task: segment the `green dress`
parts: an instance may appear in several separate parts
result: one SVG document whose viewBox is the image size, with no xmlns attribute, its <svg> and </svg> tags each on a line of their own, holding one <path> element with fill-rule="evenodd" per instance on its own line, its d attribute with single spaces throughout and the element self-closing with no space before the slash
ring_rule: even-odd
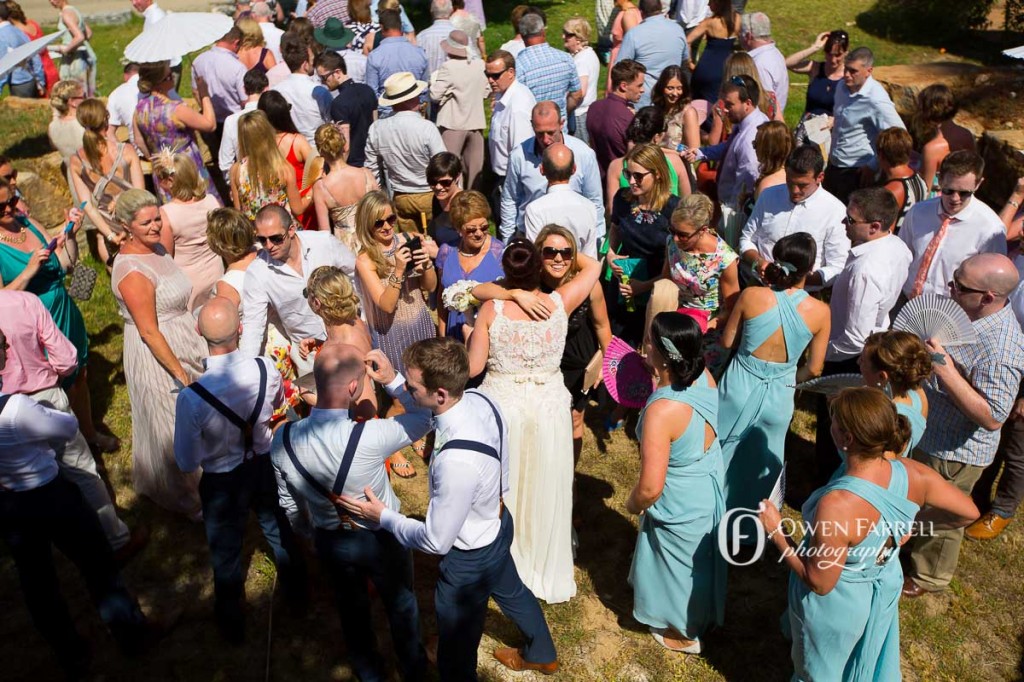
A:
<svg viewBox="0 0 1024 682">
<path fill-rule="evenodd" d="M 720 446 L 716 439 L 708 450 L 704 449 L 705 423 L 717 428 L 718 392 L 710 386 L 705 372 L 689 388 L 679 391 L 670 386 L 657 389 L 647 401 L 647 408 L 659 398 L 684 403 L 693 407 L 693 415 L 687 428 L 679 439 L 672 442 L 664 489 L 658 500 L 643 514 L 629 579 L 634 589 L 634 618 L 654 628 L 673 628 L 688 639 L 695 640 L 705 635 L 709 628 L 723 623 L 726 591 L 727 566 L 717 547 L 717 528 L 725 509 L 721 485 L 724 474 Z M 637 438 L 642 440 L 646 406 L 637 428 Z"/>
<path fill-rule="evenodd" d="M 25 290 L 38 296 L 53 318 L 57 327 L 76 347 L 78 358 L 78 369 L 62 381 L 65 388 L 73 383 L 79 369 L 87 365 L 89 341 L 85 324 L 81 312 L 67 291 L 64 284 L 66 272 L 54 252 L 32 278 Z M 0 241 L 0 277 L 5 287 L 21 274 L 27 266 L 31 253 L 24 252 Z M 34 233 L 44 245 L 51 241 L 33 224 L 25 218 L 19 218 L 23 225 Z"/>
</svg>

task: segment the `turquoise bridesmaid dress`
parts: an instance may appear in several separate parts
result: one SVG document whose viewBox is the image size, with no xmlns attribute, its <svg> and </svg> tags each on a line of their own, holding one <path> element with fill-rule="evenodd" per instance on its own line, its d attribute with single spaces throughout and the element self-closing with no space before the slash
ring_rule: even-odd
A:
<svg viewBox="0 0 1024 682">
<path fill-rule="evenodd" d="M 725 509 L 721 485 L 723 470 L 720 445 L 716 440 L 709 449 L 704 449 L 705 423 L 716 427 L 719 397 L 704 374 L 682 392 L 666 386 L 656 390 L 647 401 L 647 407 L 660 398 L 685 403 L 693 408 L 693 416 L 685 432 L 671 444 L 670 456 L 664 489 L 659 499 L 643 514 L 629 579 L 634 589 L 634 617 L 640 622 L 656 628 L 673 628 L 688 639 L 697 640 L 712 626 L 723 624 L 726 592 L 727 565 L 717 549 L 717 527 Z M 646 406 L 637 428 L 637 438 L 642 439 Z"/>
<path fill-rule="evenodd" d="M 910 423 L 911 429 L 911 437 L 907 447 L 901 455 L 905 457 L 909 456 L 920 441 L 923 436 L 926 426 L 927 420 L 923 413 L 923 407 L 921 398 L 919 394 L 916 390 L 912 390 L 907 393 L 911 401 L 910 405 L 902 403 L 894 403 L 896 408 L 897 413 L 907 417 Z"/>
<path fill-rule="evenodd" d="M 907 499 L 908 481 L 906 469 L 901 461 L 892 459 L 890 484 L 885 488 L 859 478 L 843 475 L 812 494 L 802 509 L 804 521 L 813 522 L 817 505 L 824 494 L 834 490 L 846 490 L 862 498 L 880 512 L 880 519 L 863 541 L 851 549 L 838 582 L 828 594 L 818 596 L 794 574 L 790 574 L 788 592 L 788 629 L 792 637 L 793 681 L 888 682 L 901 679 L 900 668 L 898 604 L 904 576 L 898 558 L 899 541 L 909 531 L 919 509 L 918 505 Z M 801 542 L 801 549 L 809 543 L 809 535 Z"/>
<path fill-rule="evenodd" d="M 761 500 L 768 497 L 782 469 L 785 439 L 794 411 L 794 388 L 797 363 L 812 338 L 812 334 L 797 311 L 797 307 L 808 295 L 803 289 L 788 295 L 784 292 L 774 291 L 777 306 L 744 322 L 737 352 L 729 364 L 719 385 L 720 414 L 719 431 L 725 468 L 724 490 L 727 509 L 738 508 L 756 509 Z M 782 363 L 770 362 L 754 357 L 753 353 L 781 326 L 789 359 Z"/>
</svg>

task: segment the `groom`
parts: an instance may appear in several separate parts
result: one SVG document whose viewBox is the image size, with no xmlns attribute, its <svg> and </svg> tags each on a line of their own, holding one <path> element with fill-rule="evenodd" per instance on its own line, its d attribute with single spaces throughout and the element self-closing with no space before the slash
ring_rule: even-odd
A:
<svg viewBox="0 0 1024 682">
<path fill-rule="evenodd" d="M 429 474 L 430 496 L 425 523 L 386 508 L 369 487 L 365 489 L 366 502 L 342 495 L 341 504 L 351 513 L 392 532 L 402 545 L 443 556 L 435 597 L 439 633 L 438 666 L 442 680 L 477 680 L 477 651 L 482 635 L 489 596 L 493 596 L 504 614 L 514 621 L 527 640 L 524 649 L 500 648 L 493 653 L 500 662 L 514 671 L 533 670 L 552 675 L 559 667 L 553 641 L 538 602 L 517 573 L 510 553 L 514 522 L 501 501 L 508 488 L 507 430 L 495 403 L 478 391 L 464 391 L 469 372 L 468 353 L 462 344 L 450 338 L 432 338 L 411 345 L 404 354 L 407 390 L 417 404 L 435 414 L 436 443 Z"/>
</svg>

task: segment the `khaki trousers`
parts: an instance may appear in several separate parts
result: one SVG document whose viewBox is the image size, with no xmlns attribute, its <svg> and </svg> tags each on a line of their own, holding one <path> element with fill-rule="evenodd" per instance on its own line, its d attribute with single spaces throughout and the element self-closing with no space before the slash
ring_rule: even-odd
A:
<svg viewBox="0 0 1024 682">
<path fill-rule="evenodd" d="M 433 193 L 429 191 L 422 193 L 395 193 L 393 199 L 396 212 L 398 216 L 397 227 L 401 232 L 417 232 L 426 233 L 426 224 L 432 219 L 432 207 Z"/>
<path fill-rule="evenodd" d="M 464 171 L 464 182 L 463 187 L 467 190 L 479 190 L 477 184 L 483 168 L 485 144 L 482 131 L 476 130 L 458 130 L 441 128 L 442 139 L 448 151 L 461 158 Z"/>
<path fill-rule="evenodd" d="M 963 540 L 964 528 L 930 531 L 930 537 L 916 537 L 908 544 L 909 552 L 909 574 L 920 587 L 928 591 L 941 591 L 948 587 L 957 567 L 960 548 Z M 968 495 L 983 472 L 985 467 L 944 460 L 915 449 L 911 457 L 933 469 Z"/>
</svg>

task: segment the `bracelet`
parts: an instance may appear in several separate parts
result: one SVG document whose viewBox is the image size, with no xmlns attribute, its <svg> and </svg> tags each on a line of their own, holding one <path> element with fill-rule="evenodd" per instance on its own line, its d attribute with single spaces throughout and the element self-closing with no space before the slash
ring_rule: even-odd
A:
<svg viewBox="0 0 1024 682">
<path fill-rule="evenodd" d="M 111 233 L 107 233 L 104 237 L 105 241 L 111 244 L 113 244 L 114 243 L 116 238 L 114 232 L 109 232 Z"/>
<path fill-rule="evenodd" d="M 1020 209 L 1020 203 L 1016 201 L 1015 201 L 1011 198 L 1012 199 L 1008 199 L 1006 203 L 1016 209 Z"/>
<path fill-rule="evenodd" d="M 775 529 L 769 533 L 767 534 L 766 538 L 767 540 L 771 540 L 781 529 L 782 531 L 782 525 L 780 522 L 780 525 Z"/>
<path fill-rule="evenodd" d="M 392 273 L 388 278 L 388 282 L 389 286 L 393 286 L 400 289 L 404 282 L 404 277 L 400 278 Z"/>
</svg>

